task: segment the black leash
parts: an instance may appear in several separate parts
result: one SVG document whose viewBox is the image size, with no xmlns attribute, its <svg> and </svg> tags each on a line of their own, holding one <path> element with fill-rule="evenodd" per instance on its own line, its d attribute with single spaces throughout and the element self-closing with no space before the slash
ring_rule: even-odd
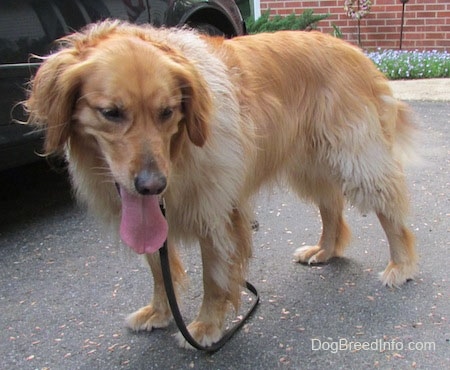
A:
<svg viewBox="0 0 450 370">
<path fill-rule="evenodd" d="M 251 307 L 243 318 L 226 332 L 218 342 L 214 343 L 210 346 L 204 346 L 198 343 L 190 334 L 185 324 L 177 303 L 176 296 L 171 276 L 167 244 L 167 239 L 160 250 L 160 257 L 163 277 L 166 293 L 173 316 L 176 324 L 186 341 L 196 349 L 212 353 L 217 351 L 242 327 L 245 322 L 252 314 L 256 308 L 259 302 L 259 295 L 255 287 L 247 281 L 245 287 L 256 297 Z M 163 214 L 165 217 L 165 208 L 163 203 L 160 206 Z"/>
</svg>

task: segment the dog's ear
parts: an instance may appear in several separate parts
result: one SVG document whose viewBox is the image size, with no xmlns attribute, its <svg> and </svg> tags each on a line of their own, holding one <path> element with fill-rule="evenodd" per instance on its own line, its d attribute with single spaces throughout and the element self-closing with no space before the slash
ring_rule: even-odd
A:
<svg viewBox="0 0 450 370">
<path fill-rule="evenodd" d="M 81 82 L 82 74 L 85 68 L 84 63 L 80 61 L 78 52 L 72 48 L 68 48 L 60 51 L 44 59 L 34 78 L 30 84 L 29 98 L 23 103 L 29 114 L 28 122 L 45 129 L 46 133 L 45 138 L 45 154 L 50 154 L 60 152 L 63 150 L 65 144 L 68 140 L 73 109 L 77 99 Z"/>
<path fill-rule="evenodd" d="M 211 94 L 207 84 L 203 77 L 195 67 L 188 61 L 183 58 L 177 58 L 176 62 L 180 67 L 177 72 L 180 80 L 180 85 L 182 92 L 182 107 L 185 118 L 186 126 L 189 138 L 194 145 L 202 147 L 206 141 L 209 133 L 209 123 L 212 115 L 213 107 Z"/>
</svg>

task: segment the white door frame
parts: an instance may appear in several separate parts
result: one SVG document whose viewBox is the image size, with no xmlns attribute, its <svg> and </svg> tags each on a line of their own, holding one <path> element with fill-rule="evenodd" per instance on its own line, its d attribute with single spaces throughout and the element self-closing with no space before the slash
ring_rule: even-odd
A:
<svg viewBox="0 0 450 370">
<path fill-rule="evenodd" d="M 257 20 L 261 15 L 261 9 L 260 0 L 253 0 L 253 7 L 254 19 Z"/>
</svg>

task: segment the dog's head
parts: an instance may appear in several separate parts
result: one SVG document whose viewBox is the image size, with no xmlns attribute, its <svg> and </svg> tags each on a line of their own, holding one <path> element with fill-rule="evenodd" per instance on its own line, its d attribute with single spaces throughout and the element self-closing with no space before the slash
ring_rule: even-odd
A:
<svg viewBox="0 0 450 370">
<path fill-rule="evenodd" d="M 101 157 L 112 178 L 130 193 L 149 194 L 159 194 L 166 188 L 172 162 L 179 152 L 181 143 L 190 141 L 195 146 L 203 146 L 208 135 L 208 123 L 211 113 L 211 99 L 207 85 L 193 63 L 169 45 L 152 39 L 152 32 L 159 32 L 150 28 L 143 29 L 129 25 L 105 23 L 69 37 L 61 50 L 45 58 L 31 85 L 29 98 L 25 104 L 30 114 L 30 121 L 46 129 L 45 150 L 47 154 L 59 152 L 76 142 L 84 142 L 94 155 Z"/>
</svg>

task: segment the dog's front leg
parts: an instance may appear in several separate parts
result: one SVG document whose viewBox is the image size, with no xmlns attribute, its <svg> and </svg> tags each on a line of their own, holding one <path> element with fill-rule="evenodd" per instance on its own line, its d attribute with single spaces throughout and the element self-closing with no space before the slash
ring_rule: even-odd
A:
<svg viewBox="0 0 450 370">
<path fill-rule="evenodd" d="M 194 321 L 187 327 L 191 335 L 197 342 L 203 346 L 209 346 L 220 340 L 223 332 L 223 328 L 230 298 L 230 291 L 225 287 L 230 287 L 231 282 L 229 274 L 232 270 L 226 262 L 224 264 L 223 257 L 208 238 L 200 241 L 202 255 L 204 295 L 202 304 L 198 315 Z M 177 337 L 181 347 L 192 348 L 179 333 Z"/>
<path fill-rule="evenodd" d="M 145 330 L 150 331 L 155 328 L 162 328 L 167 327 L 172 316 L 165 290 L 161 268 L 159 253 L 147 254 L 146 258 L 152 273 L 154 281 L 154 287 L 153 298 L 150 304 L 129 315 L 126 319 L 126 326 L 136 331 Z M 169 242 L 167 247 L 170 249 L 169 260 L 173 282 L 178 286 L 183 285 L 184 275 L 184 269 L 178 256 L 176 249 L 173 244 Z"/>
</svg>

